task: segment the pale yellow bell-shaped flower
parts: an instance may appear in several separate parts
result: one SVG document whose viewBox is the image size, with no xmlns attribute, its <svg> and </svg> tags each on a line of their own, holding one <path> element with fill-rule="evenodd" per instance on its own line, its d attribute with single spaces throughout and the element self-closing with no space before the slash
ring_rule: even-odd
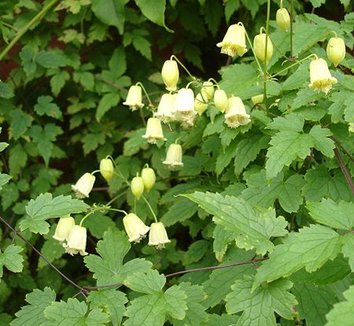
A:
<svg viewBox="0 0 354 326">
<path fill-rule="evenodd" d="M 146 226 L 142 220 L 135 214 L 133 213 L 128 213 L 123 219 L 123 223 L 124 227 L 129 239 L 129 242 L 135 242 L 137 243 L 146 236 L 150 229 L 150 227 Z"/>
<path fill-rule="evenodd" d="M 237 97 L 233 96 L 229 98 L 229 106 L 225 113 L 225 122 L 229 128 L 235 128 L 239 126 L 248 124 L 250 121 L 250 117 L 251 116 L 246 113 L 245 107 L 242 101 L 239 97 Z"/>
<path fill-rule="evenodd" d="M 273 53 L 273 47 L 272 42 L 269 36 L 267 37 L 265 33 L 261 33 L 257 35 L 256 35 L 254 39 L 253 45 L 255 54 L 256 54 L 257 58 L 263 62 L 266 60 L 268 63 L 272 57 Z M 265 52 L 266 40 L 267 39 L 267 52 Z"/>
<path fill-rule="evenodd" d="M 227 95 L 226 95 L 225 91 L 221 89 L 217 89 L 214 94 L 214 104 L 217 109 L 221 112 L 224 113 L 228 107 L 229 104 Z"/>
<path fill-rule="evenodd" d="M 86 173 L 80 177 L 76 184 L 71 186 L 72 189 L 75 193 L 77 198 L 85 198 L 89 197 L 89 195 L 92 189 L 95 182 L 95 177 L 93 174 L 86 172 L 88 173 Z"/>
<path fill-rule="evenodd" d="M 165 160 L 164 159 L 163 164 L 167 165 L 170 169 L 175 169 L 183 166 L 182 157 L 182 148 L 180 144 L 170 144 L 170 146 L 168 148 Z"/>
<path fill-rule="evenodd" d="M 262 103 L 263 103 L 264 99 L 264 94 L 258 94 L 260 95 L 256 95 L 251 98 L 252 104 L 255 105 Z"/>
<path fill-rule="evenodd" d="M 177 89 L 177 85 L 179 78 L 179 71 L 177 63 L 175 60 L 166 60 L 163 65 L 161 73 L 162 78 L 167 90 L 170 91 L 174 91 Z"/>
<path fill-rule="evenodd" d="M 86 251 L 87 232 L 86 228 L 79 225 L 74 225 L 68 237 L 67 241 L 68 242 L 63 244 L 64 249 L 65 247 L 65 252 L 71 255 L 73 255 L 79 253 L 83 256 L 88 254 Z"/>
<path fill-rule="evenodd" d="M 176 111 L 177 113 L 184 112 L 193 112 L 194 110 L 194 94 L 192 89 L 187 88 L 183 88 L 178 91 L 176 98 Z"/>
<path fill-rule="evenodd" d="M 196 112 L 200 115 L 202 115 L 205 111 L 207 109 L 208 105 L 205 101 L 206 101 L 202 95 L 201 93 L 198 93 L 196 97 L 195 96 L 195 101 L 194 108 Z"/>
<path fill-rule="evenodd" d="M 337 79 L 333 77 L 332 76 L 329 70 L 327 63 L 324 59 L 320 58 L 311 61 L 310 66 L 310 82 L 309 87 L 315 90 L 321 91 L 327 94 L 330 90 L 332 87 L 332 85 L 337 83 Z"/>
<path fill-rule="evenodd" d="M 290 28 L 291 19 L 288 10 L 285 8 L 281 8 L 277 10 L 276 15 L 276 22 L 278 26 L 281 30 L 286 31 Z"/>
<path fill-rule="evenodd" d="M 214 86 L 214 84 L 210 81 L 204 81 L 200 91 L 202 97 L 204 101 L 205 102 L 209 101 L 213 98 L 215 89 Z"/>
<path fill-rule="evenodd" d="M 100 173 L 105 180 L 109 183 L 112 179 L 114 174 L 114 168 L 112 160 L 109 158 L 105 158 L 100 161 L 100 165 L 99 167 Z"/>
<path fill-rule="evenodd" d="M 333 63 L 335 67 L 344 60 L 346 52 L 346 49 L 345 44 L 343 39 L 339 37 L 332 37 L 328 42 L 326 50 L 328 59 Z"/>
<path fill-rule="evenodd" d="M 245 30 L 244 26 L 240 23 L 236 24 L 230 25 L 222 41 L 222 42 L 217 43 L 217 47 L 221 47 L 221 52 L 228 55 L 232 57 L 243 56 L 247 52 Z"/>
<path fill-rule="evenodd" d="M 155 184 L 156 180 L 156 176 L 154 170 L 151 168 L 147 166 L 148 167 L 143 168 L 141 172 L 141 177 L 143 181 L 144 186 L 144 190 L 148 192 L 152 189 Z"/>
<path fill-rule="evenodd" d="M 131 191 L 134 197 L 139 200 L 142 195 L 144 191 L 144 183 L 142 177 L 137 176 L 132 179 L 130 186 Z"/>
<path fill-rule="evenodd" d="M 168 237 L 166 230 L 162 222 L 156 222 L 151 224 L 150 228 L 148 245 L 151 246 L 156 246 L 158 250 L 164 248 L 165 244 L 169 243 L 171 242 Z"/>
<path fill-rule="evenodd" d="M 132 85 L 129 89 L 127 97 L 125 102 L 123 102 L 123 104 L 129 106 L 132 111 L 136 110 L 143 107 L 144 105 L 142 102 L 142 90 L 141 86 L 137 85 Z"/>
<path fill-rule="evenodd" d="M 162 126 L 161 125 L 161 121 L 157 118 L 149 118 L 147 122 L 146 131 L 144 135 L 142 137 L 146 139 L 148 143 L 155 144 L 160 140 L 166 140 L 166 139 L 163 134 Z"/>
<path fill-rule="evenodd" d="M 60 242 L 67 241 L 68 239 L 68 237 L 72 230 L 75 224 L 75 222 L 74 218 L 69 215 L 68 216 L 62 217 L 60 218 L 56 227 L 55 233 L 53 236 L 54 239 L 60 241 Z"/>
<path fill-rule="evenodd" d="M 154 117 L 159 118 L 162 122 L 167 123 L 172 121 L 175 120 L 175 114 L 176 110 L 175 106 L 176 98 L 176 94 L 163 94 L 160 100 L 156 113 L 154 113 Z"/>
</svg>

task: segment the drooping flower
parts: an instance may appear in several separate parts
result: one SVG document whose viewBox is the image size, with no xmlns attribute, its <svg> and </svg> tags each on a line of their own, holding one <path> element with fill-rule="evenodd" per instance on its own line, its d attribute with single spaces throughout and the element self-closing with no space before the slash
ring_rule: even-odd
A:
<svg viewBox="0 0 354 326">
<path fill-rule="evenodd" d="M 156 113 L 154 113 L 154 117 L 159 118 L 162 122 L 167 123 L 174 120 L 175 118 L 175 114 L 176 110 L 175 106 L 176 98 L 176 94 L 163 94 L 160 100 Z"/>
<path fill-rule="evenodd" d="M 253 44 L 255 54 L 260 61 L 264 62 L 265 60 L 269 62 L 273 54 L 273 47 L 272 42 L 269 36 L 267 38 L 266 34 L 261 32 L 261 33 L 255 36 Z M 266 48 L 266 38 L 267 40 L 267 52 L 265 52 Z"/>
<path fill-rule="evenodd" d="M 109 183 L 112 179 L 114 174 L 114 168 L 112 160 L 109 158 L 105 158 L 100 161 L 100 173 L 105 180 Z"/>
<path fill-rule="evenodd" d="M 237 97 L 233 96 L 229 98 L 229 106 L 225 113 L 225 123 L 231 128 L 235 128 L 241 125 L 245 125 L 249 123 L 250 121 L 250 117 L 251 116 L 246 113 L 245 107 L 242 101 L 239 97 Z"/>
<path fill-rule="evenodd" d="M 343 39 L 339 37 L 332 37 L 328 42 L 326 50 L 328 59 L 333 63 L 335 67 L 344 60 L 346 52 L 346 50 L 345 43 Z"/>
<path fill-rule="evenodd" d="M 237 24 L 230 25 L 222 41 L 222 42 L 217 43 L 217 47 L 221 47 L 221 52 L 228 55 L 232 57 L 243 56 L 247 52 L 246 41 L 245 33 L 246 33 L 245 29 L 241 22 Z"/>
<path fill-rule="evenodd" d="M 258 94 L 260 95 L 256 95 L 251 98 L 252 104 L 255 105 L 262 103 L 264 100 L 264 94 Z"/>
<path fill-rule="evenodd" d="M 177 63 L 175 60 L 166 60 L 163 65 L 162 69 L 161 74 L 164 84 L 165 83 L 167 91 L 174 91 L 177 89 L 177 85 L 179 77 L 179 71 Z"/>
<path fill-rule="evenodd" d="M 179 167 L 183 166 L 182 157 L 182 148 L 180 144 L 170 144 L 167 151 L 166 158 L 163 162 L 163 164 L 167 165 L 170 169 L 175 169 Z"/>
<path fill-rule="evenodd" d="M 93 174 L 86 172 L 85 174 L 80 177 L 76 184 L 71 186 L 72 190 L 76 193 L 76 197 L 81 198 L 89 197 L 89 193 L 90 193 L 93 187 L 95 181 L 95 177 Z"/>
<path fill-rule="evenodd" d="M 200 92 L 202 97 L 204 101 L 205 102 L 210 101 L 213 97 L 215 89 L 214 88 L 214 84 L 210 81 L 204 81 Z"/>
<path fill-rule="evenodd" d="M 146 226 L 142 220 L 135 214 L 133 213 L 128 213 L 123 219 L 123 224 L 126 232 L 129 238 L 129 241 L 138 243 L 149 232 L 150 228 L 150 227 Z"/>
<path fill-rule="evenodd" d="M 208 105 L 205 101 L 204 98 L 201 93 L 198 93 L 195 99 L 195 101 L 194 108 L 196 112 L 200 115 L 202 115 L 205 111 L 207 109 Z"/>
<path fill-rule="evenodd" d="M 332 76 L 329 70 L 327 63 L 324 59 L 320 58 L 319 59 L 315 59 L 311 61 L 310 66 L 310 82 L 309 87 L 315 90 L 321 91 L 327 94 L 330 90 L 332 87 L 332 85 L 337 83 L 337 79 L 333 77 Z"/>
<path fill-rule="evenodd" d="M 148 119 L 145 133 L 142 137 L 146 139 L 148 143 L 155 144 L 160 140 L 166 140 L 166 139 L 163 134 L 162 126 L 161 125 L 161 121 L 157 118 L 153 118 L 153 117 Z"/>
<path fill-rule="evenodd" d="M 224 90 L 220 89 L 217 89 L 214 94 L 214 104 L 217 109 L 221 112 L 225 112 L 229 105 L 228 98 Z"/>
<path fill-rule="evenodd" d="M 141 86 L 137 85 L 132 85 L 129 89 L 127 97 L 125 102 L 123 102 L 123 104 L 129 106 L 132 111 L 136 110 L 143 107 L 144 105 L 142 102 L 142 90 Z"/>
<path fill-rule="evenodd" d="M 156 176 L 154 170 L 151 168 L 147 166 L 148 167 L 143 168 L 141 173 L 141 177 L 143 181 L 144 186 L 144 190 L 145 190 L 148 192 L 152 189 L 155 184 L 156 180 Z"/>
<path fill-rule="evenodd" d="M 278 26 L 281 30 L 286 31 L 290 28 L 291 19 L 288 10 L 285 8 L 281 8 L 277 10 L 276 15 L 276 22 Z"/>
<path fill-rule="evenodd" d="M 157 249 L 161 249 L 164 248 L 165 244 L 169 243 L 171 242 L 168 237 L 166 230 L 162 222 L 156 222 L 151 224 L 149 235 L 149 240 L 148 245 L 157 247 Z"/>
<path fill-rule="evenodd" d="M 144 191 L 144 183 L 142 177 L 138 176 L 137 176 L 132 179 L 130 186 L 131 191 L 134 197 L 139 200 L 142 195 Z"/>
<path fill-rule="evenodd" d="M 196 116 L 196 112 L 194 108 L 194 94 L 192 90 L 188 88 L 183 88 L 178 91 L 176 98 L 176 120 L 182 123 L 182 125 L 189 126 L 193 126 Z"/>
<path fill-rule="evenodd" d="M 74 218 L 69 215 L 68 216 L 62 217 L 59 220 L 56 228 L 55 233 L 53 236 L 53 238 L 61 242 L 69 240 L 68 239 L 68 237 L 72 230 L 75 224 L 75 222 Z"/>
<path fill-rule="evenodd" d="M 69 235 L 68 236 L 67 243 L 64 243 L 63 246 L 65 248 L 65 252 L 71 255 L 73 255 L 79 253 L 83 256 L 88 254 L 86 251 L 87 232 L 86 228 L 79 225 L 74 225 Z"/>
</svg>

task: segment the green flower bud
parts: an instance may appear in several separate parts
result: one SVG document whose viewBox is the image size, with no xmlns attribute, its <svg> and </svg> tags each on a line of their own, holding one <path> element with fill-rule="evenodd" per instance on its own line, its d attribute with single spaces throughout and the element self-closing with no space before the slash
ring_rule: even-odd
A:
<svg viewBox="0 0 354 326">
<path fill-rule="evenodd" d="M 291 19 L 289 14 L 286 8 L 281 8 L 277 10 L 276 15 L 276 22 L 278 26 L 281 30 L 286 31 L 290 28 L 290 23 Z"/>
<path fill-rule="evenodd" d="M 144 186 L 144 190 L 146 190 L 148 192 L 152 189 L 155 184 L 156 180 L 156 176 L 154 171 L 152 168 L 146 167 L 142 169 L 141 176 Z"/>
<path fill-rule="evenodd" d="M 255 36 L 253 44 L 255 53 L 258 59 L 259 59 L 264 62 L 265 60 L 269 62 L 273 54 L 273 46 L 271 40 L 268 35 L 267 42 L 267 53 L 265 53 L 266 38 L 266 34 L 265 33 L 261 33 Z"/>
<path fill-rule="evenodd" d="M 332 37 L 328 42 L 326 50 L 328 59 L 333 63 L 335 67 L 337 67 L 339 63 L 343 61 L 345 57 L 346 51 L 346 49 L 345 44 L 343 39 L 338 37 Z"/>
<path fill-rule="evenodd" d="M 137 176 L 133 178 L 131 182 L 131 191 L 134 197 L 138 199 L 139 200 L 142 195 L 144 191 L 144 183 L 142 177 Z"/>
<path fill-rule="evenodd" d="M 107 158 L 100 160 L 100 172 L 102 176 L 108 183 L 112 180 L 114 173 L 114 167 L 111 159 Z"/>
</svg>

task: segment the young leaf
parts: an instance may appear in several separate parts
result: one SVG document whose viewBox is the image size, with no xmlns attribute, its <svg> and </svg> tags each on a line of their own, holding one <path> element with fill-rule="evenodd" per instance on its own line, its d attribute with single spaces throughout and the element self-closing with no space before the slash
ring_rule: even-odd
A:
<svg viewBox="0 0 354 326">
<path fill-rule="evenodd" d="M 148 270 L 146 273 L 142 272 L 138 272 L 128 276 L 124 284 L 124 285 L 137 292 L 147 294 L 152 294 L 161 291 L 165 284 L 166 280 L 164 276 L 159 274 L 156 270 Z"/>
<path fill-rule="evenodd" d="M 97 121 L 100 121 L 104 114 L 108 111 L 113 107 L 117 105 L 120 99 L 120 98 L 119 94 L 115 93 L 108 93 L 103 96 L 100 101 L 97 108 L 96 117 Z"/>
<path fill-rule="evenodd" d="M 23 250 L 24 249 L 20 247 L 12 244 L 11 243 L 2 253 L 0 249 L 0 279 L 3 275 L 3 268 L 4 266 L 9 270 L 16 273 L 21 272 L 23 268 L 23 258 L 20 254 Z"/>
<path fill-rule="evenodd" d="M 309 135 L 313 138 L 314 147 L 318 150 L 324 155 L 330 158 L 334 157 L 334 151 L 335 145 L 333 140 L 328 137 L 332 135 L 332 134 L 329 129 L 320 127 L 319 125 L 316 125 L 311 128 Z"/>
<path fill-rule="evenodd" d="M 343 294 L 346 300 L 339 303 L 335 304 L 333 308 L 326 316 L 328 321 L 326 326 L 335 326 L 339 325 L 344 326 L 350 326 L 353 324 L 354 316 L 354 287 L 352 284 Z"/>
<path fill-rule="evenodd" d="M 0 190 L 2 190 L 2 187 L 6 184 L 11 180 L 12 176 L 11 176 L 7 174 L 0 173 Z"/>
<path fill-rule="evenodd" d="M 34 107 L 34 111 L 35 110 L 37 114 L 41 116 L 46 115 L 53 118 L 57 119 L 61 119 L 62 117 L 62 113 L 60 109 L 57 104 L 53 103 L 53 98 L 50 96 L 41 96 L 37 98 L 37 103 Z"/>
<path fill-rule="evenodd" d="M 254 289 L 264 282 L 270 282 L 282 277 L 287 277 L 304 267 L 308 273 L 315 271 L 325 264 L 329 259 L 333 260 L 337 255 L 341 249 L 340 242 L 340 237 L 338 233 L 326 227 L 319 225 L 309 225 L 311 226 L 300 229 L 299 233 L 290 233 L 287 238 L 283 241 L 283 244 L 277 245 L 267 261 L 263 262 L 261 267 L 257 270 L 257 274 L 255 278 Z"/>
<path fill-rule="evenodd" d="M 97 285 L 103 285 L 119 283 L 124 283 L 129 275 L 136 272 L 143 272 L 148 270 L 151 268 L 152 264 L 144 259 L 135 258 L 123 265 L 123 259 L 130 249 L 131 245 L 128 241 L 127 236 L 122 232 L 110 229 L 104 233 L 103 240 L 100 240 L 97 244 L 97 252 L 100 256 L 91 254 L 85 257 L 84 260 L 87 267 L 90 271 L 94 273 L 93 276 L 97 281 Z"/>
<path fill-rule="evenodd" d="M 178 222 L 182 222 L 190 218 L 196 213 L 198 209 L 197 205 L 183 198 L 178 198 L 173 205 L 169 207 L 168 211 L 161 217 L 161 222 L 163 222 L 165 226 L 170 226 L 175 224 Z"/>
<path fill-rule="evenodd" d="M 34 326 L 43 325 L 46 321 L 43 313 L 46 307 L 50 306 L 55 299 L 56 295 L 54 291 L 47 287 L 45 287 L 43 291 L 36 289 L 32 292 L 26 295 L 26 300 L 28 305 L 22 307 L 20 311 L 16 312 L 16 318 L 11 322 L 11 326 Z"/>
<path fill-rule="evenodd" d="M 26 211 L 27 215 L 24 219 L 20 221 L 20 227 L 21 231 L 28 229 L 34 233 L 46 234 L 49 230 L 49 224 L 45 221 L 50 218 L 59 217 L 70 214 L 84 212 L 90 207 L 82 201 L 77 199 L 74 199 L 70 196 L 65 196 L 61 195 L 53 198 L 51 193 L 40 194 L 36 199 L 31 199 L 26 207 Z"/>
</svg>

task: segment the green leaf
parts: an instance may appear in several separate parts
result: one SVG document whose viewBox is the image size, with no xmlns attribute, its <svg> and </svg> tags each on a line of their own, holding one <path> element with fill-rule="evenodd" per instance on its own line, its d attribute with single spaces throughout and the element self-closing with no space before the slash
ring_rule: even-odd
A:
<svg viewBox="0 0 354 326">
<path fill-rule="evenodd" d="M 313 126 L 309 133 L 309 134 L 313 139 L 314 147 L 318 150 L 324 155 L 330 158 L 334 157 L 334 152 L 335 144 L 333 140 L 328 137 L 332 135 L 332 134 L 329 129 L 320 127 L 321 126 L 316 125 L 314 126 Z"/>
<path fill-rule="evenodd" d="M 11 180 L 12 176 L 11 176 L 7 174 L 0 173 L 0 190 L 2 190 L 2 187 L 6 184 Z"/>
<path fill-rule="evenodd" d="M 307 204 L 311 217 L 317 222 L 336 229 L 347 230 L 351 230 L 354 226 L 354 218 L 353 214 L 354 208 L 354 203 L 341 201 L 337 203 L 330 199 L 322 199 L 322 202 L 313 202 Z"/>
<path fill-rule="evenodd" d="M 65 66 L 69 63 L 66 57 L 61 51 L 57 50 L 52 50 L 50 51 L 42 51 L 38 53 L 35 57 L 35 62 L 45 68 L 55 68 Z"/>
<path fill-rule="evenodd" d="M 31 125 L 32 124 L 33 118 L 28 114 L 19 109 L 15 109 L 10 112 L 10 118 L 11 116 L 10 123 L 10 133 L 12 137 L 16 140 L 20 138 L 27 130 Z"/>
<path fill-rule="evenodd" d="M 43 311 L 55 301 L 56 296 L 54 291 L 47 287 L 45 287 L 43 291 L 36 289 L 33 292 L 26 295 L 26 301 L 28 305 L 22 307 L 20 311 L 16 312 L 16 319 L 11 322 L 11 326 L 34 326 L 43 325 L 46 321 L 44 316 Z"/>
<path fill-rule="evenodd" d="M 148 1 L 142 0 L 135 0 L 135 2 L 142 12 L 145 17 L 156 24 L 165 28 L 165 29 L 170 32 L 174 32 L 166 26 L 165 23 L 164 15 L 166 7 L 166 1 L 164 0 L 151 0 L 147 2 Z"/>
<path fill-rule="evenodd" d="M 354 234 L 352 233 L 347 233 L 342 239 L 343 243 L 342 252 L 344 256 L 348 258 L 349 263 L 352 273 L 354 270 L 354 250 L 353 252 L 354 244 Z"/>
<path fill-rule="evenodd" d="M 14 176 L 16 176 L 26 164 L 27 162 L 27 154 L 26 152 L 20 143 L 17 144 L 10 149 L 9 156 L 9 162 L 10 174 Z"/>
<path fill-rule="evenodd" d="M 223 17 L 223 5 L 217 1 L 209 0 L 206 3 L 204 8 L 205 12 L 205 20 L 207 24 L 209 29 L 214 37 L 215 37 Z"/>
<path fill-rule="evenodd" d="M 138 51 L 146 58 L 151 61 L 152 60 L 151 43 L 145 38 L 140 35 L 137 35 L 137 34 L 133 36 L 133 40 L 132 40 L 134 48 Z"/>
<path fill-rule="evenodd" d="M 124 285 L 137 292 L 147 294 L 151 294 L 161 291 L 165 284 L 166 280 L 164 276 L 159 274 L 157 270 L 148 270 L 146 273 L 142 272 L 138 272 L 128 276 L 124 284 Z"/>
<path fill-rule="evenodd" d="M 276 324 L 275 312 L 284 318 L 292 320 L 293 316 L 293 308 L 297 303 L 295 298 L 288 290 L 292 287 L 292 283 L 288 280 L 278 280 L 265 287 L 258 288 L 252 292 L 252 287 L 253 279 L 250 277 L 245 277 L 244 279 L 236 280 L 234 284 L 231 286 L 232 292 L 226 296 L 226 309 L 228 313 L 237 313 L 242 311 L 242 315 L 238 321 L 237 325 L 254 325 L 275 326 Z"/>
<path fill-rule="evenodd" d="M 326 326 L 335 326 L 339 325 L 344 326 L 350 326 L 353 324 L 354 316 L 354 287 L 352 284 L 343 294 L 346 300 L 339 303 L 335 304 L 333 308 L 326 316 L 327 320 Z"/>
<path fill-rule="evenodd" d="M 109 94 L 105 94 L 101 99 L 98 105 L 96 113 L 96 118 L 99 122 L 100 121 L 104 114 L 108 111 L 113 107 L 117 105 L 120 99 L 120 98 L 119 94 L 115 93 L 107 93 Z"/>
<path fill-rule="evenodd" d="M 227 229 L 233 232 L 236 240 L 236 244 L 239 248 L 243 248 L 247 250 L 255 249 L 258 254 L 264 254 L 268 251 L 272 251 L 274 245 L 269 239 L 276 236 L 284 236 L 287 232 L 285 229 L 287 223 L 283 217 L 276 218 L 273 210 L 266 211 L 262 213 L 254 209 L 249 203 L 242 199 L 231 196 L 223 196 L 219 194 L 196 192 L 192 194 L 182 195 L 196 203 L 208 213 L 214 215 L 213 220 L 215 223 L 223 226 Z"/>
<path fill-rule="evenodd" d="M 115 26 L 118 30 L 121 35 L 124 33 L 125 13 L 125 6 L 129 0 L 92 0 L 92 10 L 95 15 L 104 23 L 111 26 Z"/>
<path fill-rule="evenodd" d="M 217 175 L 220 175 L 225 168 L 229 165 L 231 161 L 236 155 L 237 143 L 235 142 L 230 145 L 231 146 L 226 147 L 226 149 L 220 148 L 221 151 L 217 158 L 216 162 L 215 171 Z"/>
<path fill-rule="evenodd" d="M 197 205 L 183 198 L 178 198 L 175 202 L 161 218 L 161 222 L 163 222 L 165 226 L 170 226 L 175 224 L 178 222 L 182 222 L 190 218 L 196 213 L 198 209 Z"/>
<path fill-rule="evenodd" d="M 279 117 L 275 118 L 272 122 L 268 124 L 267 129 L 271 129 L 281 131 L 289 131 L 300 132 L 303 130 L 304 122 L 304 118 L 297 114 L 292 113 L 288 114 L 284 117 Z"/>
<path fill-rule="evenodd" d="M 52 92 L 57 97 L 61 90 L 64 86 L 67 80 L 69 80 L 70 76 L 68 72 L 64 70 L 62 71 L 60 71 L 56 72 L 50 80 L 50 84 Z"/>
<path fill-rule="evenodd" d="M 103 145 L 105 141 L 105 135 L 102 131 L 101 133 L 91 133 L 87 134 L 82 138 L 83 146 L 84 153 L 85 155 L 98 148 L 99 145 Z"/>
<path fill-rule="evenodd" d="M 58 241 L 54 239 L 53 239 L 51 235 L 44 243 L 41 249 L 41 253 L 47 258 L 49 262 L 52 262 L 61 257 L 62 257 L 65 252 L 63 245 Z M 38 264 L 38 268 L 40 269 L 44 267 L 48 266 L 48 263 L 42 259 L 39 259 Z"/>
<path fill-rule="evenodd" d="M 123 265 L 123 259 L 130 249 L 131 245 L 128 241 L 127 236 L 122 232 L 110 229 L 104 233 L 103 240 L 100 240 L 97 244 L 97 252 L 100 256 L 91 254 L 85 257 L 84 260 L 87 267 L 93 274 L 93 278 L 97 280 L 97 285 L 103 285 L 115 283 L 124 283 L 128 276 L 136 272 L 143 272 L 148 270 L 151 268 L 152 264 L 144 259 L 133 259 Z"/>
<path fill-rule="evenodd" d="M 55 326 L 59 325 L 74 326 L 92 326 L 105 325 L 109 320 L 109 316 L 104 312 L 97 308 L 89 309 L 87 304 L 76 299 L 69 298 L 67 302 L 63 301 L 58 302 L 54 302 L 49 306 L 44 309 L 44 314 L 47 321 L 41 325 L 46 326 Z"/>
<path fill-rule="evenodd" d="M 333 260 L 340 251 L 340 238 L 338 233 L 326 227 L 319 225 L 310 225 L 310 227 L 304 227 L 297 233 L 294 232 L 289 234 L 282 244 L 276 246 L 274 250 L 270 255 L 269 260 L 262 263 L 261 267 L 257 270 L 257 274 L 255 279 L 254 288 L 258 287 L 263 282 L 270 282 L 282 277 L 287 277 L 304 267 L 309 272 L 314 272 L 326 263 L 329 259 Z"/>
<path fill-rule="evenodd" d="M 9 270 L 15 273 L 21 272 L 23 268 L 23 258 L 20 254 L 23 250 L 24 249 L 20 247 L 12 244 L 7 247 L 6 248 L 2 253 L 0 249 L 0 279 L 3 275 L 3 268 L 4 266 Z"/>
<path fill-rule="evenodd" d="M 57 104 L 53 103 L 53 98 L 50 96 L 41 96 L 37 98 L 37 103 L 34 107 L 34 109 L 38 115 L 42 116 L 44 115 L 57 119 L 61 119 L 62 117 L 62 113 L 60 109 Z"/>
<path fill-rule="evenodd" d="M 61 195 L 53 198 L 52 194 L 48 193 L 39 195 L 36 199 L 31 199 L 29 203 L 27 204 L 26 209 L 27 216 L 22 220 L 20 222 L 20 227 L 21 231 L 28 229 L 34 233 L 46 234 L 49 230 L 49 224 L 45 221 L 50 218 L 60 217 L 66 215 L 74 213 L 78 213 L 86 211 L 89 207 L 87 204 L 85 204 L 82 200 L 74 199 L 70 196 L 65 196 Z"/>
<path fill-rule="evenodd" d="M 222 261 L 227 250 L 228 246 L 234 239 L 233 234 L 230 230 L 226 230 L 223 226 L 219 225 L 216 225 L 213 232 L 213 236 L 214 240 L 213 245 L 213 250 L 215 254 L 216 259 L 220 262 Z"/>
<path fill-rule="evenodd" d="M 90 303 L 90 307 L 100 309 L 109 313 L 111 320 L 113 326 L 117 326 L 120 325 L 125 312 L 125 305 L 128 301 L 125 294 L 121 292 L 114 289 L 105 289 L 96 291 L 91 291 L 87 299 Z"/>
<path fill-rule="evenodd" d="M 0 98 L 10 99 L 10 98 L 14 97 L 14 91 L 12 87 L 7 83 L 0 81 Z"/>
<path fill-rule="evenodd" d="M 310 1 L 314 8 L 320 7 L 320 6 L 326 2 L 326 0 L 310 0 Z"/>
</svg>

